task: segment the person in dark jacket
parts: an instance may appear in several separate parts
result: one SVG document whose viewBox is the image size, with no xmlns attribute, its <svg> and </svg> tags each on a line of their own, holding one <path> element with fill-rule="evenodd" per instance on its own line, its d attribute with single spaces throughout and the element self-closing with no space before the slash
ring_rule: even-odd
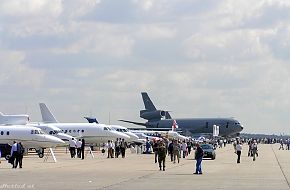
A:
<svg viewBox="0 0 290 190">
<path fill-rule="evenodd" d="M 81 155 L 82 161 L 84 159 L 84 155 L 85 145 L 85 139 L 82 139 L 81 150 Z"/>
<path fill-rule="evenodd" d="M 160 170 L 162 170 L 162 163 L 163 165 L 163 171 L 165 171 L 165 166 L 166 154 L 166 150 L 165 143 L 162 141 L 160 141 L 157 149 L 158 154 L 158 158 L 159 166 Z"/>
<path fill-rule="evenodd" d="M 157 163 L 158 149 L 159 144 L 157 140 L 156 142 L 154 139 L 153 144 L 153 150 L 155 157 L 155 163 Z"/>
<path fill-rule="evenodd" d="M 173 141 L 169 143 L 171 144 L 168 145 L 168 152 L 170 156 L 171 160 L 172 163 L 173 161 Z"/>
<path fill-rule="evenodd" d="M 196 145 L 195 157 L 196 161 L 196 170 L 194 174 L 202 174 L 202 172 L 201 165 L 204 153 L 202 148 L 200 147 L 198 143 Z"/>
<path fill-rule="evenodd" d="M 22 144 L 21 143 L 20 141 L 18 144 L 17 150 L 18 148 L 17 153 L 18 151 L 18 156 L 19 168 L 22 168 L 22 163 L 23 157 L 25 150 Z M 17 165 L 16 166 L 17 168 Z"/>
</svg>

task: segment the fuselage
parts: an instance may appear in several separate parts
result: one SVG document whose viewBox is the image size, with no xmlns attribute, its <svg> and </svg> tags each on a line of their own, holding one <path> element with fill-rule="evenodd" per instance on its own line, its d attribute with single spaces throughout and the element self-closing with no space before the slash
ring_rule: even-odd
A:
<svg viewBox="0 0 290 190">
<path fill-rule="evenodd" d="M 200 133 L 211 134 L 213 133 L 213 125 L 215 125 L 219 126 L 219 136 L 227 136 L 239 133 L 243 130 L 243 126 L 236 120 L 231 118 L 191 118 L 187 119 L 175 119 L 177 123 L 178 127 L 177 131 L 181 130 L 184 135 L 188 136 L 194 134 Z M 164 119 L 162 120 L 152 122 L 148 121 L 146 124 L 147 129 L 148 128 L 152 127 L 153 128 L 159 129 L 166 128 L 171 128 L 174 120 L 172 119 Z"/>
<path fill-rule="evenodd" d="M 140 138 L 138 136 L 133 133 L 125 127 L 117 125 L 110 125 L 111 128 L 117 131 L 125 134 L 129 136 L 130 138 L 130 140 L 128 141 L 132 142 L 136 141 Z"/>
<path fill-rule="evenodd" d="M 41 124 L 44 125 L 52 125 L 60 129 L 65 134 L 67 134 L 77 138 L 84 138 L 86 142 L 87 143 L 91 144 L 100 143 L 104 143 L 108 141 L 109 140 L 114 140 L 118 138 L 125 139 L 123 140 L 127 141 L 131 138 L 129 136 L 120 132 L 113 130 L 108 126 L 103 124 L 89 123 L 51 123 L 47 124 Z"/>
<path fill-rule="evenodd" d="M 67 144 L 69 144 L 69 141 L 72 140 L 73 136 L 63 133 L 63 131 L 59 128 L 53 125 L 45 125 L 47 124 L 42 125 L 41 123 L 30 123 L 25 126 L 30 126 L 39 128 L 44 132 L 47 134 L 54 136 L 62 140 Z"/>
<path fill-rule="evenodd" d="M 37 149 L 42 148 L 48 148 L 53 147 L 60 146 L 64 144 L 64 141 L 56 137 L 43 133 L 41 129 L 36 127 L 24 126 L 20 125 L 20 126 L 16 125 L 12 125 L 10 126 L 0 126 L 0 144 L 8 144 L 12 145 L 13 141 L 20 142 L 22 143 L 25 148 L 33 148 Z"/>
</svg>

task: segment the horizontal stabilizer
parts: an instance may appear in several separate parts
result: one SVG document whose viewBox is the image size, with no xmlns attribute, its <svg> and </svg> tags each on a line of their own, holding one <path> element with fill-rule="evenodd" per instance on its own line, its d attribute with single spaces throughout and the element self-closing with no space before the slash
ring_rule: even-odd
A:
<svg viewBox="0 0 290 190">
<path fill-rule="evenodd" d="M 137 125 L 146 126 L 147 126 L 146 123 L 142 123 L 136 122 L 125 120 L 118 120 L 120 121 L 133 124 Z"/>
</svg>

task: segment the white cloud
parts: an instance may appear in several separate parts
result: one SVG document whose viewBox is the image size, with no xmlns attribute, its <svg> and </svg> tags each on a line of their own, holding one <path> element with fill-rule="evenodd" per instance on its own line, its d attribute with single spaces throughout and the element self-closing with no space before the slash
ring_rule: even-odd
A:
<svg viewBox="0 0 290 190">
<path fill-rule="evenodd" d="M 97 6 L 101 3 L 101 0 L 81 0 L 83 1 L 75 0 L 71 0 L 69 1 L 63 1 L 64 5 L 64 12 L 65 16 L 66 16 L 71 19 L 76 18 L 83 16 L 84 16 L 89 13 L 93 11 L 96 7 Z"/>
<path fill-rule="evenodd" d="M 4 85 L 11 84 L 15 86 L 26 86 L 39 87 L 39 85 L 41 85 L 43 75 L 43 71 L 35 69 L 29 67 L 24 64 L 25 56 L 24 52 L 7 51 L 4 50 L 0 51 L 0 61 L 1 59 L 0 70 L 2 71 L 0 75 L 0 85 Z"/>
<path fill-rule="evenodd" d="M 171 29 L 173 28 L 169 26 L 155 25 L 143 24 L 143 26 L 142 24 L 137 32 L 137 36 L 140 38 L 147 39 L 161 39 L 174 38 L 176 35 L 176 29 Z"/>
<path fill-rule="evenodd" d="M 265 59 L 265 56 L 270 54 L 269 49 L 266 44 L 261 43 L 261 38 L 268 34 L 264 31 L 239 30 L 241 31 L 214 32 L 205 34 L 203 33 L 194 34 L 188 39 L 184 40 L 184 50 L 186 55 L 190 58 L 201 61 L 216 61 L 214 62 L 222 61 L 233 62 L 251 59 Z"/>
<path fill-rule="evenodd" d="M 98 110 L 100 120 L 107 120 L 109 110 L 115 112 L 114 119 L 140 119 L 138 112 L 143 107 L 139 92 L 147 90 L 159 107 L 174 111 L 172 115 L 179 117 L 201 117 L 234 116 L 242 122 L 248 132 L 257 132 L 276 133 L 282 130 L 289 133 L 288 128 L 263 128 L 268 124 L 281 126 L 290 123 L 289 114 L 290 101 L 288 95 L 290 94 L 289 51 L 290 38 L 289 31 L 289 14 L 290 4 L 288 0 L 273 1 L 269 0 L 248 1 L 242 0 L 233 1 L 229 0 L 217 1 L 211 0 L 179 1 L 127 0 L 117 3 L 113 1 L 90 0 L 80 1 L 62 1 L 52 0 L 26 1 L 0 1 L 0 39 L 1 47 L 0 54 L 1 64 L 0 85 L 10 83 L 16 86 L 9 97 L 2 96 L 9 104 L 9 109 L 21 101 L 18 96 L 22 92 L 29 103 L 33 103 L 39 98 L 55 103 L 61 121 L 82 121 L 80 115 L 88 112 L 92 107 Z M 77 105 L 69 112 L 63 111 L 71 105 Z M 38 113 L 38 109 L 35 105 L 31 113 Z"/>
<path fill-rule="evenodd" d="M 6 0 L 2 0 L 0 6 L 0 15 L 15 17 L 18 17 L 18 19 L 22 19 L 28 17 L 40 17 L 38 16 L 44 17 L 42 16 L 49 17 L 57 17 L 61 14 L 62 10 L 61 0 L 12 0 L 14 1 Z"/>
</svg>

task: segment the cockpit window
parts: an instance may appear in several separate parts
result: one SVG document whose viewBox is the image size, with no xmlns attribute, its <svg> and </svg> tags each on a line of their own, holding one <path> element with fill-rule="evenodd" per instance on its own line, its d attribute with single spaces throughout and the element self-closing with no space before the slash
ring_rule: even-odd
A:
<svg viewBox="0 0 290 190">
<path fill-rule="evenodd" d="M 106 127 L 104 127 L 104 130 L 108 130 L 108 128 Z"/>
</svg>

